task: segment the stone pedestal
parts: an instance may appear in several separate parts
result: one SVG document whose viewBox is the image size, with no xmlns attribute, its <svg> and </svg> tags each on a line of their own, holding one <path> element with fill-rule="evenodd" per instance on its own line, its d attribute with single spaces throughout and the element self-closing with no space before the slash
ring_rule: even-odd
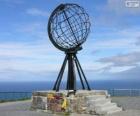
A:
<svg viewBox="0 0 140 116">
<path fill-rule="evenodd" d="M 64 113 L 68 112 L 69 113 L 79 113 L 96 114 L 108 114 L 120 111 L 123 109 L 119 107 L 118 107 L 116 103 L 112 103 L 110 97 L 110 95 L 106 92 L 108 91 L 102 90 L 93 90 L 89 91 L 85 90 L 78 90 L 75 95 L 71 94 L 68 97 L 67 95 L 67 91 L 65 90 L 57 92 L 55 91 L 41 91 L 33 92 L 32 97 L 32 104 L 31 108 L 35 110 L 39 110 L 50 111 L 54 113 L 58 113 L 59 112 Z"/>
</svg>

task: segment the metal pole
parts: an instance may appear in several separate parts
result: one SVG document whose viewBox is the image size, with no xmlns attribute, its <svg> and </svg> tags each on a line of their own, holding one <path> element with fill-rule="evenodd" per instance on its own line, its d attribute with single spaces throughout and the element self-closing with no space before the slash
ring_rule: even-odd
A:
<svg viewBox="0 0 140 116">
<path fill-rule="evenodd" d="M 67 61 L 67 57 L 66 60 L 64 62 L 61 74 L 60 75 L 60 79 L 59 77 L 58 83 L 56 89 L 56 91 L 59 91 L 60 84 L 62 79 L 65 68 Z"/>
<path fill-rule="evenodd" d="M 54 86 L 53 89 L 53 90 L 57 90 L 58 92 L 59 88 L 60 82 L 62 79 L 63 74 L 67 60 L 67 55 L 66 55 L 62 66 L 56 81 Z"/>
<path fill-rule="evenodd" d="M 77 69 L 80 79 L 82 85 L 82 89 L 86 89 L 85 88 L 81 74 L 78 64 L 76 60 L 74 60 L 76 65 Z M 75 56 L 74 55 L 74 57 L 75 57 Z"/>
<path fill-rule="evenodd" d="M 75 72 L 74 59 L 73 53 L 67 53 L 68 57 L 68 75 L 67 86 L 67 90 L 72 90 L 76 91 L 76 77 Z"/>
<path fill-rule="evenodd" d="M 87 80 L 82 68 L 78 59 L 76 55 L 75 56 L 76 60 L 82 73 L 84 78 L 87 85 L 88 90 L 91 90 Z"/>
</svg>

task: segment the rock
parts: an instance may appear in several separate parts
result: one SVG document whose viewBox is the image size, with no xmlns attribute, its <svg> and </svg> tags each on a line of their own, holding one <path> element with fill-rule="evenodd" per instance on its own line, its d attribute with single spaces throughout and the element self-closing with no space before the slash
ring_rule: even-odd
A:
<svg viewBox="0 0 140 116">
<path fill-rule="evenodd" d="M 32 99 L 32 103 L 31 108 L 34 109 L 39 109 L 46 110 L 47 108 L 47 98 L 45 97 L 37 96 L 33 96 Z"/>
<path fill-rule="evenodd" d="M 42 96 L 46 97 L 48 93 L 56 93 L 56 92 L 51 90 L 49 91 L 37 91 L 32 93 L 32 96 Z"/>
<path fill-rule="evenodd" d="M 72 113 L 77 112 L 77 98 L 72 96 L 71 97 L 67 97 L 68 105 L 68 111 Z"/>
</svg>

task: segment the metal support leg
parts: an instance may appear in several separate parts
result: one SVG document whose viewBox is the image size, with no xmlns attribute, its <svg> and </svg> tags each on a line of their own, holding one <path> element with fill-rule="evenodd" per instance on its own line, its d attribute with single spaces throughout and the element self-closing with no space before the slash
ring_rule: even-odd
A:
<svg viewBox="0 0 140 116">
<path fill-rule="evenodd" d="M 76 55 L 75 56 L 75 57 L 80 69 L 85 80 L 88 90 L 91 90 L 87 80 L 82 68 L 78 59 Z"/>
<path fill-rule="evenodd" d="M 82 89 L 86 90 L 85 89 L 85 88 L 81 74 L 78 64 L 76 60 L 77 59 L 74 60 L 76 65 L 77 69 L 80 79 L 82 85 Z"/>
<path fill-rule="evenodd" d="M 67 61 L 67 55 L 66 55 L 62 66 L 56 81 L 54 86 L 53 89 L 54 90 L 58 91 L 59 89 L 59 88 L 62 78 L 64 71 Z"/>
<path fill-rule="evenodd" d="M 70 91 L 69 93 L 69 89 L 70 90 L 73 90 L 74 94 L 76 91 L 76 79 L 75 68 L 75 64 L 78 72 L 78 76 L 79 75 L 82 86 L 82 89 L 85 89 L 87 87 L 88 90 L 91 90 L 87 80 L 81 66 L 79 61 L 75 53 L 66 53 L 66 55 L 60 71 L 56 81 L 54 85 L 53 90 L 59 91 L 60 85 L 61 82 L 63 77 L 63 73 L 64 73 L 67 62 L 68 60 L 68 72 L 67 83 L 66 88 L 68 91 L 68 96 L 69 94 L 70 93 L 72 92 Z M 85 85 L 86 83 L 86 87 Z"/>
</svg>

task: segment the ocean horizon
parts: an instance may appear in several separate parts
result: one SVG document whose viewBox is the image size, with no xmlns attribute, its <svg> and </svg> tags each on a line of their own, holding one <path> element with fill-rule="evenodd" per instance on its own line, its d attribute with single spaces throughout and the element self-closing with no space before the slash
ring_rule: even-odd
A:
<svg viewBox="0 0 140 116">
<path fill-rule="evenodd" d="M 51 81 L 45 81 L 43 82 L 0 82 L 0 101 L 3 100 L 15 100 L 31 98 L 33 90 L 34 91 L 52 90 L 52 89 L 55 82 Z M 140 83 L 139 81 L 121 80 L 95 80 L 93 81 L 89 81 L 89 82 L 91 89 L 100 90 L 107 90 L 109 93 L 110 94 L 114 96 L 140 96 Z M 60 89 L 65 89 L 66 82 L 62 82 Z M 77 89 L 80 89 L 81 87 L 81 85 L 79 81 L 77 83 Z M 121 88 L 122 89 L 124 90 L 122 92 Z M 118 90 L 119 88 L 120 90 Z"/>
<path fill-rule="evenodd" d="M 55 82 L 53 81 L 43 81 L 45 82 L 39 81 L 41 82 L 37 81 L 39 82 L 0 82 L 0 92 L 30 92 L 42 90 L 50 90 L 52 89 Z M 96 80 L 92 81 L 89 81 L 89 82 L 91 89 L 97 89 L 101 90 L 101 89 L 105 90 L 114 89 L 140 89 L 140 81 L 123 80 Z M 60 88 L 61 89 L 65 89 L 66 82 L 62 82 Z M 81 87 L 81 85 L 79 81 L 77 83 L 77 88 L 80 89 Z"/>
</svg>

